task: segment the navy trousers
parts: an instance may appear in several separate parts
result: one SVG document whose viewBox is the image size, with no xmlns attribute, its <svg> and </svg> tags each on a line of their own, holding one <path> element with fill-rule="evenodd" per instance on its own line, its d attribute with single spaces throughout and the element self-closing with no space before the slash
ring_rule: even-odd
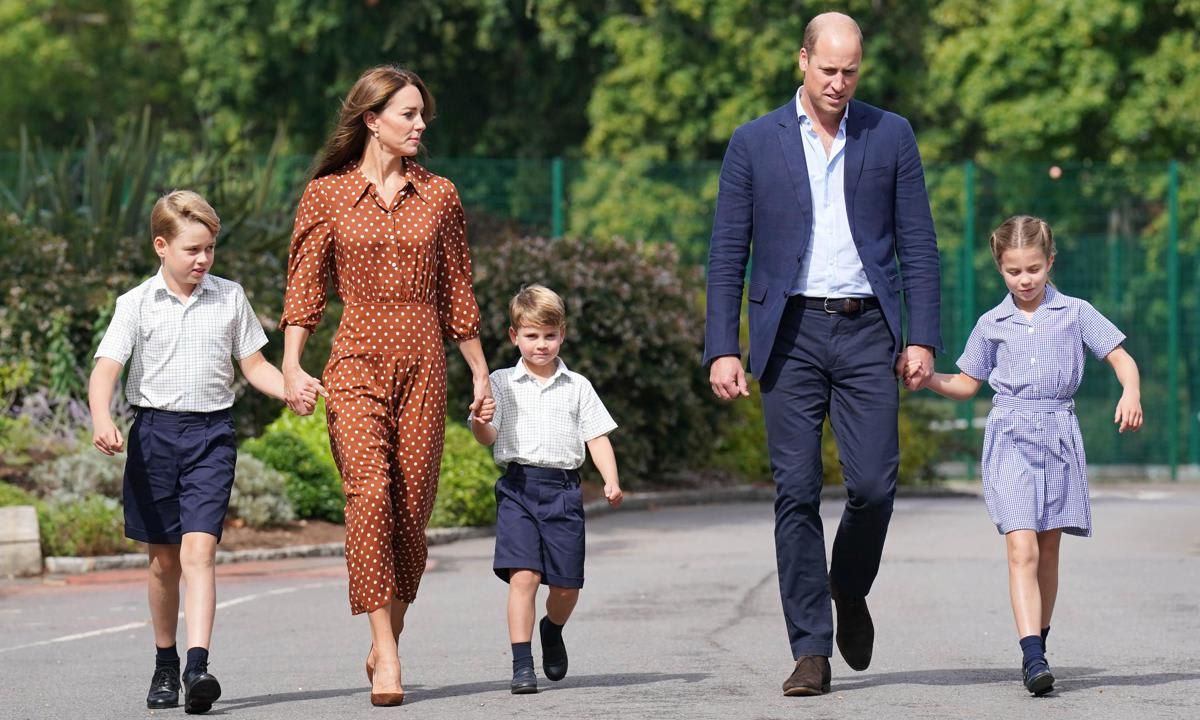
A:
<svg viewBox="0 0 1200 720">
<path fill-rule="evenodd" d="M 805 309 L 802 298 L 792 298 L 784 313 L 769 361 L 760 381 L 769 455 L 776 488 L 775 535 L 780 592 L 793 658 L 808 655 L 832 656 L 833 634 L 830 581 L 845 595 L 866 597 L 876 577 L 893 505 L 899 457 L 898 428 L 898 382 L 893 371 L 896 344 L 878 307 L 853 315 L 830 314 L 820 309 Z M 827 571 L 823 525 L 819 514 L 822 483 L 821 438 L 825 416 L 829 417 L 839 449 L 848 497 L 839 525 Z"/>
</svg>

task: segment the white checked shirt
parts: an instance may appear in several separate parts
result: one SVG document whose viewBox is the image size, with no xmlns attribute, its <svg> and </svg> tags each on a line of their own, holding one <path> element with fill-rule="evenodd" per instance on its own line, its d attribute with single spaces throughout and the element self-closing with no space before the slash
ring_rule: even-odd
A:
<svg viewBox="0 0 1200 720">
<path fill-rule="evenodd" d="M 559 358 L 555 372 L 547 383 L 542 383 L 526 369 L 522 359 L 515 366 L 494 371 L 490 377 L 496 408 L 491 425 L 498 431 L 493 451 L 495 462 L 503 467 L 512 462 L 553 469 L 578 469 L 585 460 L 586 442 L 613 431 L 617 426 L 589 382 L 584 376 L 569 370 Z"/>
<path fill-rule="evenodd" d="M 95 354 L 95 358 L 108 357 L 123 365 L 130 361 L 125 397 L 132 406 L 180 412 L 211 412 L 228 408 L 234 403 L 232 358 L 245 359 L 267 344 L 267 338 L 239 283 L 206 274 L 185 302 L 169 293 L 161 271 L 118 298 L 113 318 Z"/>
<path fill-rule="evenodd" d="M 833 139 L 828 156 L 812 122 L 803 107 L 798 89 L 795 103 L 803 142 L 813 208 L 812 228 L 793 294 L 815 297 L 871 297 L 874 293 L 867 278 L 850 229 L 845 196 L 845 165 L 846 129 L 849 106 L 843 113 L 837 133 Z"/>
</svg>

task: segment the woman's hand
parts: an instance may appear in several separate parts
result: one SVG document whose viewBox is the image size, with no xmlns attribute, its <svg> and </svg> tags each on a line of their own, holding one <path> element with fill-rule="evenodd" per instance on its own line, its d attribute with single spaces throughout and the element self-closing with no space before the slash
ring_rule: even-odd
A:
<svg viewBox="0 0 1200 720">
<path fill-rule="evenodd" d="M 317 389 L 321 387 L 319 382 L 303 370 L 299 365 L 284 367 L 282 373 L 284 378 L 285 402 L 290 409 L 297 414 L 303 416 L 311 414 L 315 406 L 318 393 L 325 394 Z"/>
<path fill-rule="evenodd" d="M 479 415 L 482 410 L 484 401 L 493 399 L 489 376 L 485 374 L 481 376 L 477 375 L 473 377 L 473 399 L 469 409 L 472 415 Z"/>
</svg>

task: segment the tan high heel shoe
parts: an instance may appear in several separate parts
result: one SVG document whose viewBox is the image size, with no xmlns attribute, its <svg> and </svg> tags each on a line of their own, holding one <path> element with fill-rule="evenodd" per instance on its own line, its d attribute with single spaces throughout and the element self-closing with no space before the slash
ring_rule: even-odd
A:
<svg viewBox="0 0 1200 720">
<path fill-rule="evenodd" d="M 370 692 L 370 700 L 372 705 L 378 707 L 383 707 L 398 706 L 402 704 L 405 694 L 403 690 L 399 692 L 384 692 L 380 693 Z M 368 661 L 367 668 L 368 674 L 372 679 L 373 683 L 374 669 Z M 397 684 L 401 684 L 400 677 Z"/>
</svg>

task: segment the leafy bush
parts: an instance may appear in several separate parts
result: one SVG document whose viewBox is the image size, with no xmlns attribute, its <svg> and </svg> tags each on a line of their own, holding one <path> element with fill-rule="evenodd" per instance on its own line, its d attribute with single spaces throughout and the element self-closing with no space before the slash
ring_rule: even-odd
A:
<svg viewBox="0 0 1200 720">
<path fill-rule="evenodd" d="M 84 446 L 74 452 L 31 468 L 29 475 L 34 491 L 50 504 L 68 505 L 85 501 L 93 497 L 99 496 L 119 502 L 122 492 L 125 454 L 107 456 L 91 447 Z"/>
<path fill-rule="evenodd" d="M 234 481 L 229 506 L 229 516 L 243 520 L 250 527 L 259 528 L 283 525 L 295 519 L 295 512 L 288 498 L 286 490 L 287 476 L 265 465 L 262 461 L 246 452 L 238 452 Z"/>
<path fill-rule="evenodd" d="M 108 497 L 94 496 L 73 503 L 47 503 L 45 507 L 45 521 L 39 516 L 39 523 L 42 528 L 42 553 L 47 556 L 82 556 L 103 555 L 137 551 L 139 547 L 137 543 L 124 537 L 124 518 L 120 502 Z"/>
<path fill-rule="evenodd" d="M 82 556 L 112 554 L 137 550 L 139 545 L 124 537 L 123 513 L 118 501 L 111 498 L 95 496 L 74 502 L 49 502 L 38 499 L 30 493 L 10 484 L 0 482 L 0 507 L 16 505 L 33 505 L 37 511 L 42 552 L 43 556 Z"/>
<path fill-rule="evenodd" d="M 340 523 L 344 521 L 344 496 L 339 475 L 329 443 L 326 415 L 323 400 L 311 416 L 300 417 L 286 410 L 257 437 L 242 443 L 243 450 L 285 476 L 286 494 L 297 517 L 325 520 Z"/>
<path fill-rule="evenodd" d="M 625 485 L 632 486 L 667 471 L 704 466 L 718 420 L 724 413 L 713 396 L 698 361 L 702 351 L 704 315 L 698 300 L 704 287 L 700 267 L 681 267 L 673 246 L 598 240 L 510 237 L 475 250 L 474 259 L 475 292 L 483 314 L 482 339 L 490 368 L 511 367 L 519 356 L 507 338 L 509 300 L 524 284 L 541 283 L 561 294 L 567 306 L 568 328 L 562 356 L 568 367 L 588 377 L 619 426 L 612 440 Z M 451 353 L 448 374 L 451 416 L 466 409 L 471 397 L 469 372 L 457 353 Z"/>
<path fill-rule="evenodd" d="M 446 425 L 445 446 L 441 463 L 439 485 L 430 525 L 434 527 L 476 526 L 489 525 L 495 523 L 495 505 L 494 482 L 500 471 L 493 461 L 490 449 L 479 444 L 465 425 L 448 419 Z"/>
</svg>

